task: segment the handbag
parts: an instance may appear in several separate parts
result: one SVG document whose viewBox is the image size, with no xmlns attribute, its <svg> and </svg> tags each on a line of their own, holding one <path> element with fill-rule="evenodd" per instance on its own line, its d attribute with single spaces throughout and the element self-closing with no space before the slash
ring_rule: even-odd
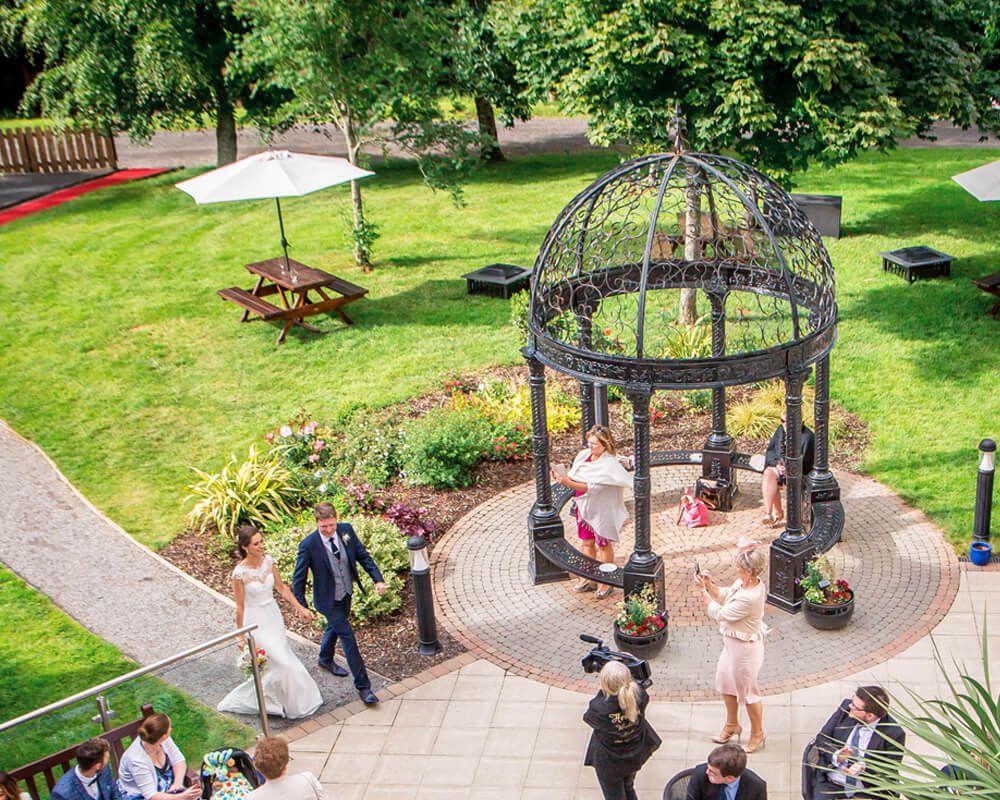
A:
<svg viewBox="0 0 1000 800">
<path fill-rule="evenodd" d="M 682 523 L 689 528 L 703 527 L 708 525 L 708 508 L 705 502 L 689 494 L 682 495 L 679 505 L 680 511 L 678 524 Z"/>
</svg>

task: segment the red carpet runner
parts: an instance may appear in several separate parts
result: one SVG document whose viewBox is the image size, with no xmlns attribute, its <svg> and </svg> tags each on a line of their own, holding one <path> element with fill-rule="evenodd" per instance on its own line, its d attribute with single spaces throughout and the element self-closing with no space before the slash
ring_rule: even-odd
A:
<svg viewBox="0 0 1000 800">
<path fill-rule="evenodd" d="M 118 171 L 106 176 L 81 183 L 17 205 L 0 212 L 0 225 L 57 206 L 83 194 L 112 185 L 150 177 L 169 171 L 163 167 L 156 169 L 127 169 Z"/>
</svg>

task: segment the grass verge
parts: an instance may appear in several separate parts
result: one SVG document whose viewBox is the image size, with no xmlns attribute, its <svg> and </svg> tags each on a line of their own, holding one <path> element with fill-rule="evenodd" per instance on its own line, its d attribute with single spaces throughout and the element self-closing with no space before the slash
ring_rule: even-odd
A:
<svg viewBox="0 0 1000 800">
<path fill-rule="evenodd" d="M 117 649 L 87 631 L 7 569 L 0 567 L 0 629 L 5 631 L 6 666 L 0 673 L 0 704 L 4 719 L 10 719 L 137 668 L 136 664 L 123 656 Z M 141 704 L 148 703 L 171 716 L 175 738 L 193 768 L 198 769 L 203 754 L 222 745 L 245 746 L 254 741 L 254 731 L 219 714 L 157 678 L 147 675 L 105 694 L 120 723 L 138 717 Z M 0 734 L 0 768 L 12 769 L 97 734 L 101 728 L 90 719 L 98 710 L 93 698 Z"/>
</svg>

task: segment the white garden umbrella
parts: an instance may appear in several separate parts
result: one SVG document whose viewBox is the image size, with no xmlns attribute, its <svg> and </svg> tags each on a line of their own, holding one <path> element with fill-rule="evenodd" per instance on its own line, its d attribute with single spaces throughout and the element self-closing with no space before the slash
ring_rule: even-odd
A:
<svg viewBox="0 0 1000 800">
<path fill-rule="evenodd" d="M 1000 160 L 999 160 L 954 176 L 951 178 L 980 201 L 1000 201 Z"/>
<path fill-rule="evenodd" d="M 355 167 L 343 158 L 294 153 L 286 150 L 268 151 L 242 159 L 194 178 L 179 183 L 175 186 L 193 197 L 198 204 L 246 200 L 274 198 L 277 208 L 281 243 L 284 253 L 285 268 L 288 269 L 288 243 L 285 236 L 279 198 L 305 195 L 321 189 L 370 176 L 375 173 Z"/>
</svg>

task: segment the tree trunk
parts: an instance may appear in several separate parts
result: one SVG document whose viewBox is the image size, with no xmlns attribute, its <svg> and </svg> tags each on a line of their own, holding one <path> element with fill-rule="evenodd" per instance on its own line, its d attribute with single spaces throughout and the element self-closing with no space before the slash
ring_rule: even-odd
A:
<svg viewBox="0 0 1000 800">
<path fill-rule="evenodd" d="M 476 96 L 475 101 L 479 133 L 483 137 L 489 137 L 492 141 L 484 143 L 481 148 L 481 157 L 483 161 L 496 162 L 506 161 L 498 142 L 498 134 L 494 110 L 489 100 L 484 97 Z"/>
<path fill-rule="evenodd" d="M 232 105 L 223 89 L 218 96 L 217 103 L 216 133 L 217 151 L 217 166 L 221 167 L 235 161 L 237 157 L 237 137 L 233 104 Z"/>
<path fill-rule="evenodd" d="M 684 259 L 689 262 L 697 261 L 700 257 L 701 243 L 701 224 L 700 191 L 697 182 L 696 168 L 688 164 L 686 179 L 685 202 Z M 697 298 L 696 289 L 681 289 L 678 313 L 678 319 L 681 324 L 692 326 L 697 322 L 697 311 L 696 304 Z"/>
<path fill-rule="evenodd" d="M 353 253 L 356 264 L 366 273 L 373 270 L 367 250 L 363 245 L 364 213 L 361 190 L 359 181 L 354 180 L 350 182 L 351 189 L 352 211 Z M 357 159 L 360 148 L 360 144 L 349 113 L 343 127 L 346 141 L 348 160 L 351 164 L 357 166 Z"/>
</svg>

